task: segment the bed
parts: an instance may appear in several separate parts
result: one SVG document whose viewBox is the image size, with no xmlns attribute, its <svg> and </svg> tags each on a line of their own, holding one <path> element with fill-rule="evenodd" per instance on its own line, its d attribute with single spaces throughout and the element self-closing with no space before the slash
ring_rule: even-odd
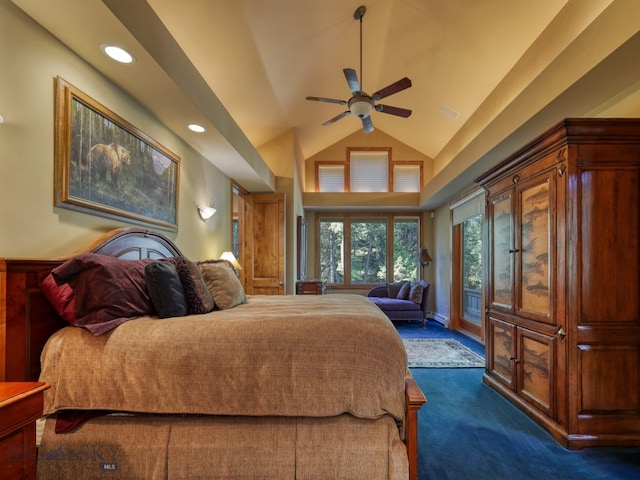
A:
<svg viewBox="0 0 640 480">
<path fill-rule="evenodd" d="M 178 316 L 143 314 L 102 331 L 94 325 L 69 326 L 43 293 L 45 280 L 87 256 L 133 266 L 137 262 L 159 264 L 187 262 L 175 244 L 158 232 L 128 227 L 110 232 L 80 251 L 61 259 L 0 259 L 0 373 L 3 381 L 44 381 L 50 385 L 43 400 L 46 417 L 38 453 L 38 478 L 176 478 L 417 479 L 417 411 L 427 401 L 410 374 L 402 341 L 386 316 L 366 299 L 356 295 L 291 296 L 248 296 L 226 308 L 215 289 L 216 309 L 207 313 L 188 313 Z M 211 262 L 197 264 L 206 277 Z"/>
</svg>

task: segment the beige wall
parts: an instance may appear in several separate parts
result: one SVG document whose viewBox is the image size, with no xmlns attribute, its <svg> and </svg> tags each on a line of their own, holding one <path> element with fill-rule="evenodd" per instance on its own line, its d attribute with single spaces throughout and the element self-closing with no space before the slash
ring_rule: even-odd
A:
<svg viewBox="0 0 640 480">
<path fill-rule="evenodd" d="M 429 157 L 379 130 L 375 130 L 368 134 L 359 129 L 358 131 L 311 157 L 305 160 L 305 192 L 315 192 L 315 161 L 347 161 L 347 148 L 352 147 L 363 147 L 367 148 L 384 147 L 392 147 L 392 160 L 397 161 L 414 161 L 418 160 L 423 162 L 423 184 L 428 183 L 433 177 L 433 160 Z"/>
<path fill-rule="evenodd" d="M 434 279 L 434 287 L 432 291 L 432 299 L 434 303 L 434 307 L 432 311 L 435 313 L 434 318 L 443 323 L 447 323 L 450 318 L 450 306 L 452 263 L 452 256 L 451 221 L 449 205 L 446 205 L 434 211 L 434 229 L 433 248 L 429 250 L 434 261 L 432 265 L 428 267 Z"/>
<path fill-rule="evenodd" d="M 303 215 L 300 167 L 301 163 L 301 154 L 297 144 L 294 130 L 290 130 L 257 148 L 259 153 L 276 177 L 276 193 L 285 193 L 286 197 L 285 226 L 285 293 L 290 294 L 294 292 L 295 281 L 298 277 L 297 266 L 297 237 L 296 220 L 298 215 Z"/>
<path fill-rule="evenodd" d="M 230 243 L 229 179 L 155 119 L 151 113 L 138 104 L 64 46 L 7 0 L 0 0 L 0 56 L 2 63 L 0 70 L 0 113 L 6 121 L 0 127 L 0 257 L 58 256 L 70 253 L 92 241 L 103 232 L 131 224 L 53 206 L 54 77 L 59 76 L 115 112 L 181 158 L 178 232 L 167 232 L 185 254 L 194 259 L 217 257 Z M 196 204 L 214 202 L 218 212 L 206 225 L 197 215 Z"/>
</svg>

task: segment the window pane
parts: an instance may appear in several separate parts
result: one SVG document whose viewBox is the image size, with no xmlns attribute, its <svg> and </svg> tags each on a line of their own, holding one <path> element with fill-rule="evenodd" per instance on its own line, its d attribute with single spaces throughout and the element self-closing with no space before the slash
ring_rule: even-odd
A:
<svg viewBox="0 0 640 480">
<path fill-rule="evenodd" d="M 367 284 L 386 283 L 387 235 L 387 228 L 386 219 L 380 220 L 354 220 L 351 224 L 351 284 Z"/>
<path fill-rule="evenodd" d="M 351 152 L 350 159 L 350 192 L 388 192 L 388 156 L 387 152 Z"/>
<path fill-rule="evenodd" d="M 393 245 L 394 274 L 393 275 L 394 281 L 407 280 L 415 280 L 419 279 L 418 270 L 419 234 L 419 218 L 397 218 L 394 220 Z"/>
<path fill-rule="evenodd" d="M 462 316 L 467 320 L 479 325 L 481 322 L 481 299 L 482 259 L 481 255 L 482 247 L 481 235 L 482 231 L 482 214 L 462 222 L 462 225 L 462 309 Z"/>
<path fill-rule="evenodd" d="M 398 165 L 393 167 L 393 192 L 420 192 L 420 167 L 417 165 Z"/>
<path fill-rule="evenodd" d="M 239 258 L 239 223 L 237 218 L 234 218 L 232 222 L 232 252 L 236 258 Z"/>
<path fill-rule="evenodd" d="M 344 263 L 343 259 L 344 245 L 343 241 L 344 235 L 344 223 L 340 221 L 325 220 L 320 222 L 319 250 L 320 260 L 320 278 L 328 284 L 344 284 Z"/>
<path fill-rule="evenodd" d="M 344 192 L 344 165 L 320 165 L 318 168 L 318 184 L 319 192 Z"/>
</svg>

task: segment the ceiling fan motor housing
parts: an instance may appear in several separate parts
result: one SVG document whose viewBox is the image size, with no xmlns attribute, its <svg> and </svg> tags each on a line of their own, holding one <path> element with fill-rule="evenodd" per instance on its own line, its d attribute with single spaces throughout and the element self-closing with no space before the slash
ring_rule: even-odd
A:
<svg viewBox="0 0 640 480">
<path fill-rule="evenodd" d="M 348 102 L 348 107 L 351 114 L 359 118 L 364 118 L 370 115 L 371 111 L 375 106 L 374 100 L 369 96 L 365 94 L 355 94 Z"/>
</svg>

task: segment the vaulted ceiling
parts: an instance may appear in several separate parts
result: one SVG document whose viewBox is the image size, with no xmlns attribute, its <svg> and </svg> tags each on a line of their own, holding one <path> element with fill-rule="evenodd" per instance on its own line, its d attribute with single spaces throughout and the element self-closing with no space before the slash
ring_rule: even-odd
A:
<svg viewBox="0 0 640 480">
<path fill-rule="evenodd" d="M 364 91 L 371 93 L 405 76 L 411 78 L 412 87 L 383 100 L 387 104 L 413 110 L 409 119 L 372 112 L 373 126 L 434 160 L 434 192 L 458 178 L 468 183 L 478 159 L 503 152 L 532 133 L 518 133 L 525 127 L 545 128 L 566 115 L 640 114 L 639 70 L 624 59 L 638 53 L 637 33 L 640 29 L 640 1 L 619 0 L 303 0 L 12 0 L 15 4 L 156 115 L 166 125 L 227 174 L 241 181 L 248 189 L 264 189 L 264 167 L 256 148 L 292 129 L 305 159 L 363 128 L 359 119 L 348 116 L 327 127 L 321 124 L 347 108 L 341 105 L 306 101 L 308 95 L 347 100 L 351 96 L 342 69 L 356 68 Z M 132 66 L 114 64 L 103 55 L 99 46 L 113 42 L 129 49 L 137 59 Z M 363 2 L 367 9 L 363 21 L 362 72 L 359 63 L 360 24 L 352 14 Z M 207 132 L 199 136 L 188 131 L 186 125 L 193 122 L 207 125 Z M 624 99 L 625 109 L 611 107 Z M 589 82 L 602 91 L 594 95 Z M 425 204 L 437 201 L 424 195 Z"/>
</svg>

